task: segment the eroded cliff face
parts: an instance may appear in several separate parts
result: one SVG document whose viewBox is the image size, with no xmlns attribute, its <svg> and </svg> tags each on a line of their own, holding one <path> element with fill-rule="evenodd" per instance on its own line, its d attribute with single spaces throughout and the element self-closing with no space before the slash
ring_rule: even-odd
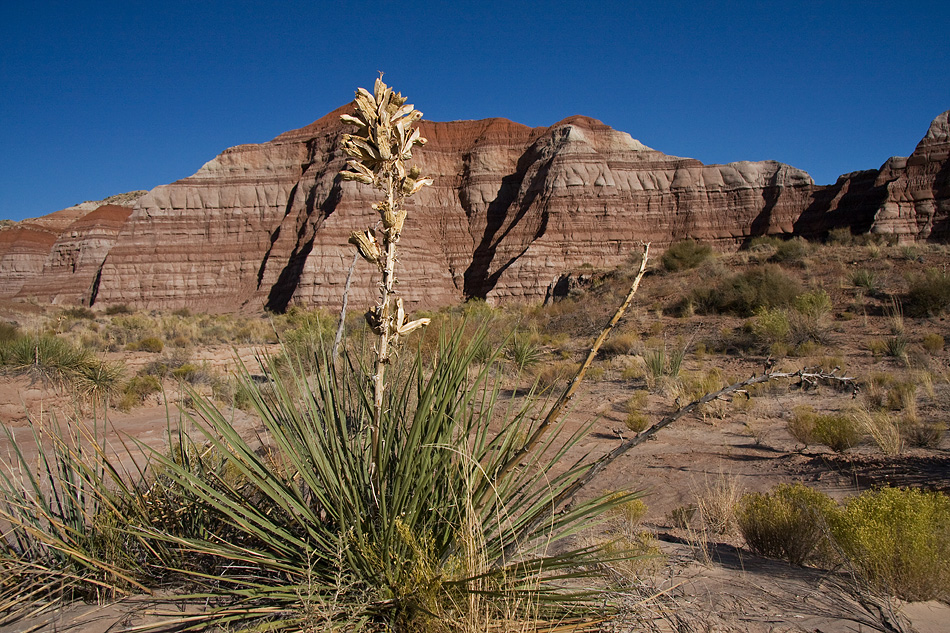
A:
<svg viewBox="0 0 950 633">
<path fill-rule="evenodd" d="M 911 158 L 890 160 L 879 170 L 847 174 L 830 187 L 816 187 L 806 172 L 773 161 L 704 165 L 696 160 L 665 155 L 591 118 L 574 116 L 547 128 L 531 128 L 502 119 L 420 124 L 429 143 L 416 153 L 416 164 L 436 182 L 409 201 L 410 211 L 400 249 L 400 291 L 411 308 L 434 307 L 477 296 L 492 301 L 539 301 L 561 274 L 583 264 L 613 266 L 628 258 L 642 240 L 662 245 L 688 236 L 731 249 L 753 235 L 798 233 L 815 238 L 838 226 L 898 234 L 902 240 L 948 239 L 948 203 L 948 112 L 937 118 Z M 350 232 L 373 225 L 375 191 L 337 177 L 346 159 L 338 149 L 344 129 L 339 120 L 342 108 L 305 127 L 286 133 L 266 143 L 229 148 L 189 178 L 157 188 L 137 200 L 126 218 L 104 212 L 84 225 L 75 217 L 56 229 L 50 223 L 18 226 L 0 233 L 0 273 L 5 293 L 57 302 L 122 303 L 149 308 L 187 307 L 202 311 L 281 310 L 294 303 L 338 307 L 354 251 L 346 242 Z M 359 259 L 350 292 L 351 306 L 369 305 L 376 297 L 375 270 Z"/>
</svg>

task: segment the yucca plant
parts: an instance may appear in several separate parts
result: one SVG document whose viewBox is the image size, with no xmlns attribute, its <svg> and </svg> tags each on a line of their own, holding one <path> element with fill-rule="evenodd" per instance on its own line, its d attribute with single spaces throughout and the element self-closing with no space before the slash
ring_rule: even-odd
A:
<svg viewBox="0 0 950 633">
<path fill-rule="evenodd" d="M 4 577 L 0 585 L 0 622 L 11 621 L 28 609 L 36 609 L 36 603 L 55 603 L 60 599 L 113 597 L 135 591 L 145 591 L 144 576 L 136 555 L 142 549 L 126 529 L 129 519 L 125 497 L 129 493 L 128 478 L 121 475 L 107 460 L 100 427 L 90 429 L 73 423 L 60 424 L 54 416 L 46 426 L 34 422 L 32 439 L 38 454 L 33 462 L 5 428 L 13 459 L 0 470 L 0 522 L 5 528 L 0 543 L 0 564 Z M 4 595 L 6 584 L 11 581 L 24 587 L 15 595 Z"/>
<path fill-rule="evenodd" d="M 379 80 L 373 93 L 357 91 L 355 117 L 343 117 L 360 130 L 343 141 L 351 160 L 343 176 L 380 188 L 387 197 L 374 206 L 381 216 L 379 241 L 372 230 L 354 234 L 351 239 L 363 257 L 377 266 L 382 276 L 380 301 L 366 316 L 378 339 L 372 369 L 352 358 L 336 363 L 329 354 L 317 349 L 315 372 L 308 376 L 298 359 L 269 360 L 264 368 L 273 381 L 265 389 L 244 372 L 242 389 L 265 426 L 269 451 L 255 450 L 233 427 L 228 416 L 206 399 L 194 395 L 195 422 L 210 450 L 224 462 L 215 472 L 196 472 L 180 459 L 154 452 L 153 458 L 167 480 L 194 495 L 218 529 L 211 535 L 142 529 L 142 535 L 211 563 L 202 569 L 181 569 L 199 588 L 194 598 L 231 598 L 199 618 L 182 623 L 194 628 L 264 618 L 266 627 L 300 631 L 313 626 L 313 605 L 319 605 L 321 627 L 364 621 L 399 630 L 485 630 L 493 620 L 516 618 L 538 629 L 546 621 L 571 622 L 572 610 L 601 596 L 567 587 L 564 582 L 599 573 L 602 547 L 547 551 L 549 545 L 597 522 L 608 509 L 626 503 L 633 495 L 615 493 L 568 505 L 590 471 L 590 464 L 561 462 L 587 429 L 564 436 L 560 414 L 596 353 L 595 348 L 548 415 L 536 415 L 528 408 L 501 410 L 492 363 L 475 365 L 484 354 L 485 330 L 471 336 L 460 326 L 441 336 L 435 356 L 391 354 L 400 340 L 429 320 L 407 321 L 401 301 L 394 296 L 395 248 L 406 216 L 400 200 L 428 183 L 404 164 L 419 139 L 411 124 L 421 115 Z M 628 306 L 646 266 L 646 253 L 637 280 L 623 306 Z M 597 348 L 622 315 L 621 310 L 595 344 Z M 294 371 L 277 371 L 277 364 L 294 366 Z"/>
</svg>

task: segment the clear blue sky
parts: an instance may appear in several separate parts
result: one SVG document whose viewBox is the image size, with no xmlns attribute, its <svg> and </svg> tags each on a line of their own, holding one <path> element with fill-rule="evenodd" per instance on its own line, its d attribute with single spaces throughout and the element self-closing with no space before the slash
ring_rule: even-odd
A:
<svg viewBox="0 0 950 633">
<path fill-rule="evenodd" d="M 228 146 L 262 141 L 307 124 L 349 100 L 357 86 L 370 86 L 379 71 L 433 121 L 502 116 L 532 126 L 547 126 L 575 113 L 595 117 L 665 153 L 697 158 L 706 163 L 774 159 L 807 170 L 819 184 L 832 183 L 841 172 L 878 167 L 891 155 L 909 155 L 934 116 L 950 108 L 950 2 L 652 2 L 536 3 L 491 0 L 439 2 L 102 1 L 4 0 L 0 5 L 0 218 L 17 219 L 45 214 L 85 200 L 156 186 L 187 176 Z"/>
</svg>

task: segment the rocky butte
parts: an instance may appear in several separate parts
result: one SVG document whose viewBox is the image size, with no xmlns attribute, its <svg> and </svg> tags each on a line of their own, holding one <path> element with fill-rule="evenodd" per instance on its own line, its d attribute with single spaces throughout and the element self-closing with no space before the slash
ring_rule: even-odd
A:
<svg viewBox="0 0 950 633">
<path fill-rule="evenodd" d="M 643 240 L 661 245 L 690 236 L 727 250 L 763 233 L 820 238 L 836 228 L 896 235 L 900 242 L 950 239 L 950 111 L 937 116 L 910 158 L 891 158 L 879 169 L 842 175 L 834 185 L 818 187 L 804 171 L 773 161 L 705 165 L 694 159 L 669 156 L 591 118 L 576 115 L 547 128 L 531 128 L 503 119 L 420 123 L 428 144 L 416 153 L 416 162 L 436 183 L 409 200 L 409 215 L 400 250 L 402 294 L 413 308 L 434 307 L 476 297 L 493 302 L 542 300 L 561 276 L 584 264 L 607 268 L 625 261 Z M 229 148 L 188 178 L 103 204 L 75 207 L 0 230 L 0 298 L 92 305 L 126 304 L 151 309 L 190 308 L 203 311 L 282 310 L 293 304 L 339 306 L 353 252 L 347 241 L 350 232 L 373 223 L 372 191 L 337 177 L 346 160 L 339 147 L 344 128 L 338 117 L 349 105 L 266 143 Z M 362 259 L 357 263 L 350 295 L 351 305 L 369 305 L 376 297 L 374 273 Z"/>
</svg>

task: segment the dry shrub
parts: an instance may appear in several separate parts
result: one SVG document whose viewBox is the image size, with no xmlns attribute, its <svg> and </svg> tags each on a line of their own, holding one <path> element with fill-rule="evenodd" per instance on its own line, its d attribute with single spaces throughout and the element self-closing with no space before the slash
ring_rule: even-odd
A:
<svg viewBox="0 0 950 633">
<path fill-rule="evenodd" d="M 945 346 L 945 341 L 944 337 L 937 333 L 931 332 L 924 335 L 921 340 L 921 345 L 925 351 L 931 354 L 936 354 L 943 350 Z"/>
<path fill-rule="evenodd" d="M 639 342 L 639 338 L 635 332 L 625 332 L 619 333 L 609 338 L 604 342 L 599 351 L 599 355 L 605 358 L 610 358 L 616 356 L 633 354 Z"/>
<path fill-rule="evenodd" d="M 835 510 L 835 502 L 825 494 L 808 488 L 800 483 L 779 485 L 769 493 L 752 493 L 744 495 L 737 504 L 735 514 L 738 527 L 750 549 L 761 556 L 777 558 L 799 565 L 810 563 L 822 565 L 832 560 L 834 551 L 828 537 L 827 522 L 829 514 Z"/>
<path fill-rule="evenodd" d="M 720 472 L 711 482 L 707 477 L 703 488 L 697 496 L 696 507 L 703 530 L 711 531 L 717 534 L 727 534 L 733 532 L 735 525 L 735 508 L 742 495 L 742 491 L 737 478 Z"/>
<path fill-rule="evenodd" d="M 575 375 L 579 366 L 578 363 L 568 360 L 561 360 L 543 364 L 537 367 L 534 374 L 540 389 L 546 391 L 551 389 Z"/>
<path fill-rule="evenodd" d="M 853 410 L 852 415 L 858 427 L 871 437 L 880 450 L 886 455 L 898 455 L 903 452 L 904 444 L 904 439 L 901 429 L 901 425 L 892 415 L 885 411 L 871 411 L 861 408 Z"/>
<path fill-rule="evenodd" d="M 909 288 L 902 300 L 902 304 L 907 315 L 914 317 L 923 317 L 940 316 L 950 305 L 950 274 L 936 269 L 929 269 L 925 273 L 913 275 L 909 280 Z"/>
<path fill-rule="evenodd" d="M 922 422 L 918 420 L 908 420 L 901 427 L 901 433 L 904 440 L 913 447 L 932 449 L 938 448 L 943 437 L 945 425 L 933 422 Z"/>
</svg>

